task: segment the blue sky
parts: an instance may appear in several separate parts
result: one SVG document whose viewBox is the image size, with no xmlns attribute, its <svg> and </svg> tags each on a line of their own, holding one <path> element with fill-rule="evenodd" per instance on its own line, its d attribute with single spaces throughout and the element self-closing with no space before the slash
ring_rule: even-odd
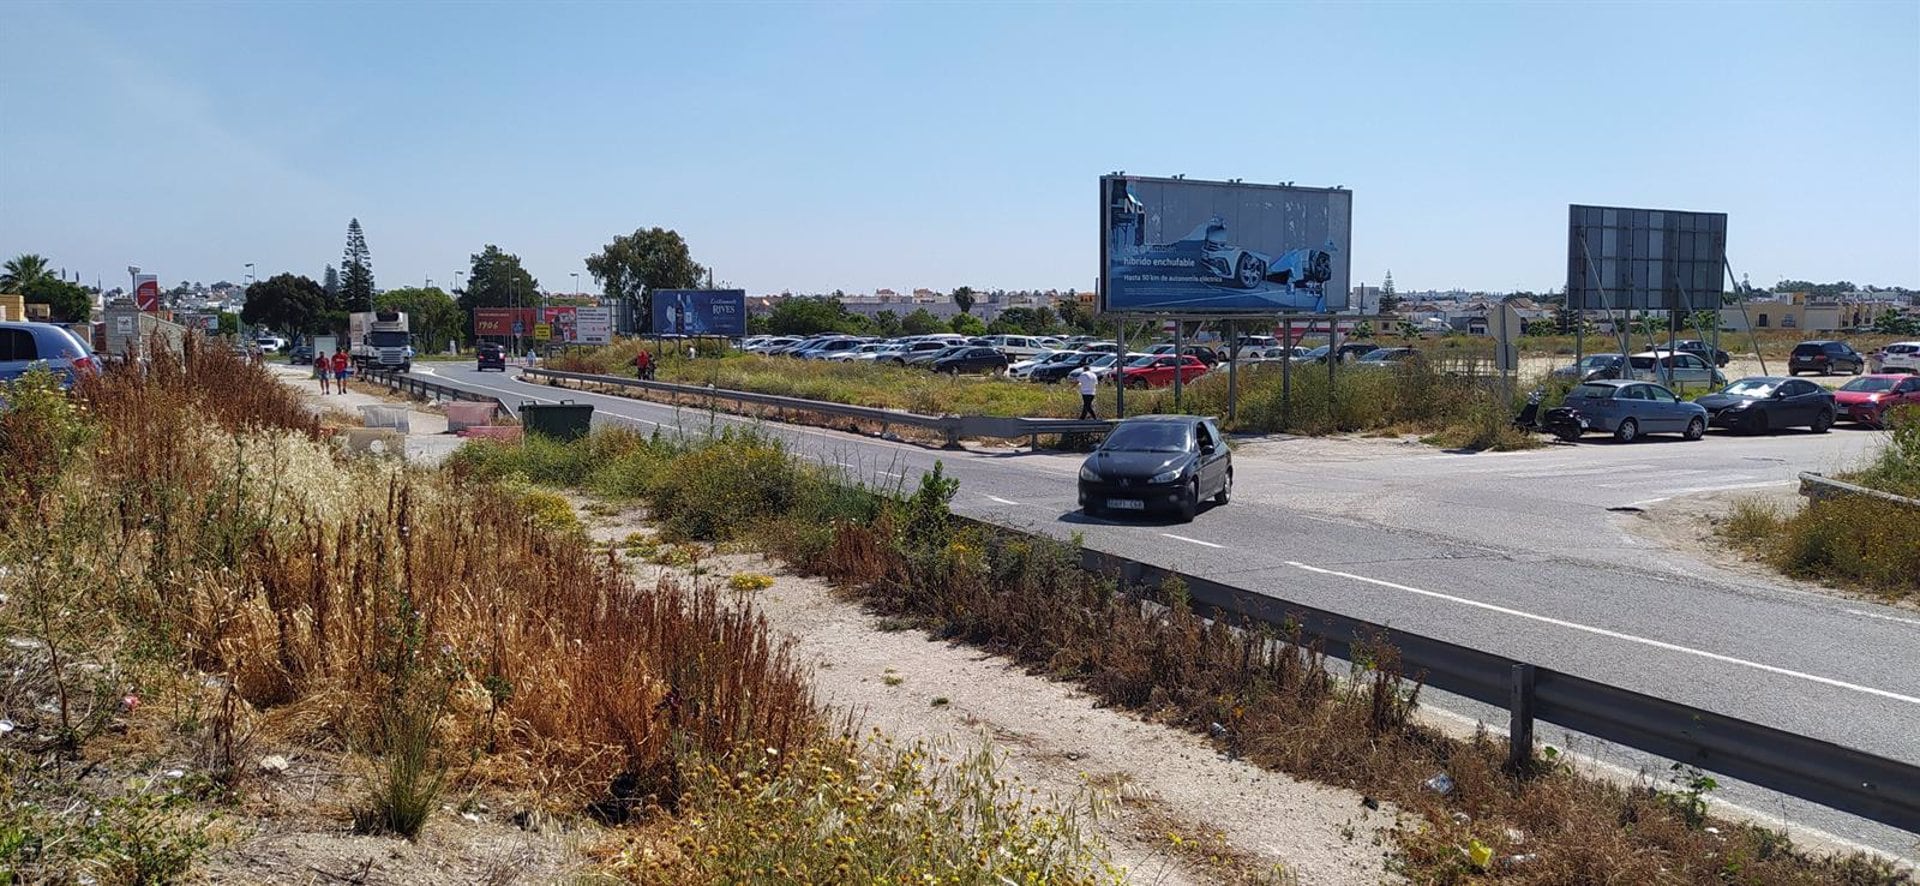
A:
<svg viewBox="0 0 1920 886">
<path fill-rule="evenodd" d="M 546 289 L 593 288 L 581 260 L 614 235 L 653 225 L 678 229 L 719 278 L 755 292 L 957 286 L 1090 288 L 1097 273 L 1097 175 L 1109 171 L 1347 187 L 1354 191 L 1353 279 L 1374 284 L 1390 268 L 1400 288 L 1546 289 L 1563 283 L 1568 202 L 1729 212 L 1729 260 L 1759 286 L 1787 277 L 1920 286 L 1920 2 L 1877 3 L 1209 5 L 1105 4 L 9 4 L 7 52 L 0 56 L 0 253 L 37 252 L 112 287 L 137 263 L 168 281 L 241 279 L 244 263 L 316 276 L 340 255 L 349 216 L 363 222 L 381 287 L 449 282 L 487 242 L 519 254 Z"/>
</svg>

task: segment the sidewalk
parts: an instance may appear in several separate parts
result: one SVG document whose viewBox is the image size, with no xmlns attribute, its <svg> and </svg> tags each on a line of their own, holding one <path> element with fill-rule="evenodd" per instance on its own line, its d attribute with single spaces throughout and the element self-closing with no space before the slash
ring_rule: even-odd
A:
<svg viewBox="0 0 1920 886">
<path fill-rule="evenodd" d="M 342 424 L 361 426 L 362 406 L 407 406 L 409 431 L 405 438 L 404 455 L 410 461 L 429 466 L 437 465 L 464 442 L 464 438 L 448 433 L 446 415 L 423 407 L 420 403 L 393 397 L 384 393 L 369 393 L 365 387 L 350 383 L 347 392 L 322 395 L 317 382 L 306 367 L 288 366 L 283 363 L 266 365 L 276 378 L 299 393 L 304 403 L 317 413 L 324 415 L 330 411 L 343 415 Z"/>
</svg>

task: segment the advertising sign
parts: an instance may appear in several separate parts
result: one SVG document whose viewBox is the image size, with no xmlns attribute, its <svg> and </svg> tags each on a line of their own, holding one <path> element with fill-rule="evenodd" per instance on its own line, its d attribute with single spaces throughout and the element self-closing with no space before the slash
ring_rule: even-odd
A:
<svg viewBox="0 0 1920 886">
<path fill-rule="evenodd" d="M 157 275 L 148 274 L 138 274 L 133 277 L 135 306 L 140 310 L 149 312 L 158 311 L 161 306 L 161 297 Z"/>
<path fill-rule="evenodd" d="M 652 329 L 655 334 L 669 335 L 741 337 L 745 335 L 746 315 L 744 290 L 657 290 L 652 295 Z"/>
<path fill-rule="evenodd" d="M 474 319 L 474 336 L 479 337 L 503 337 L 528 334 L 534 321 L 535 310 L 528 308 L 476 308 Z"/>
<path fill-rule="evenodd" d="M 1230 313 L 1333 312 L 1348 305 L 1352 193 L 1345 190 L 1127 176 L 1101 177 L 1101 311 L 1119 313 Z"/>
<path fill-rule="evenodd" d="M 606 344 L 611 341 L 613 309 L 605 307 L 581 307 L 574 310 L 577 342 L 581 344 Z"/>
<path fill-rule="evenodd" d="M 1723 303 L 1727 214 L 1577 205 L 1570 206 L 1567 294 L 1569 307 L 1579 310 L 1717 310 Z"/>
</svg>

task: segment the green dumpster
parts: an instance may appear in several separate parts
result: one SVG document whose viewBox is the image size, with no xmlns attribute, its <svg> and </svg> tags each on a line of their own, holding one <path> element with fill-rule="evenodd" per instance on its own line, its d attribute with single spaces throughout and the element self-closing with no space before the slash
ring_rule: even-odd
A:
<svg viewBox="0 0 1920 886">
<path fill-rule="evenodd" d="M 521 405 L 521 418 L 526 433 L 544 435 L 566 443 L 588 435 L 594 407 L 590 404 L 576 404 L 569 400 L 563 400 L 556 404 L 525 402 Z"/>
</svg>

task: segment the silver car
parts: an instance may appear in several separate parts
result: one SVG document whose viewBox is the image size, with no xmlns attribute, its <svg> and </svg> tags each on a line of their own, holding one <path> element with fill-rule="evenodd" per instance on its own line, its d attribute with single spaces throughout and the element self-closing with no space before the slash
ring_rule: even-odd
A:
<svg viewBox="0 0 1920 886">
<path fill-rule="evenodd" d="M 1644 381 L 1608 379 L 1583 382 L 1569 391 L 1562 406 L 1574 412 L 1570 419 L 1578 424 L 1560 436 L 1569 440 L 1591 431 L 1610 433 L 1620 442 L 1630 442 L 1649 433 L 1678 433 L 1688 440 L 1702 439 L 1708 426 L 1708 411 L 1698 404 L 1681 400 L 1671 391 L 1660 385 Z"/>
</svg>

